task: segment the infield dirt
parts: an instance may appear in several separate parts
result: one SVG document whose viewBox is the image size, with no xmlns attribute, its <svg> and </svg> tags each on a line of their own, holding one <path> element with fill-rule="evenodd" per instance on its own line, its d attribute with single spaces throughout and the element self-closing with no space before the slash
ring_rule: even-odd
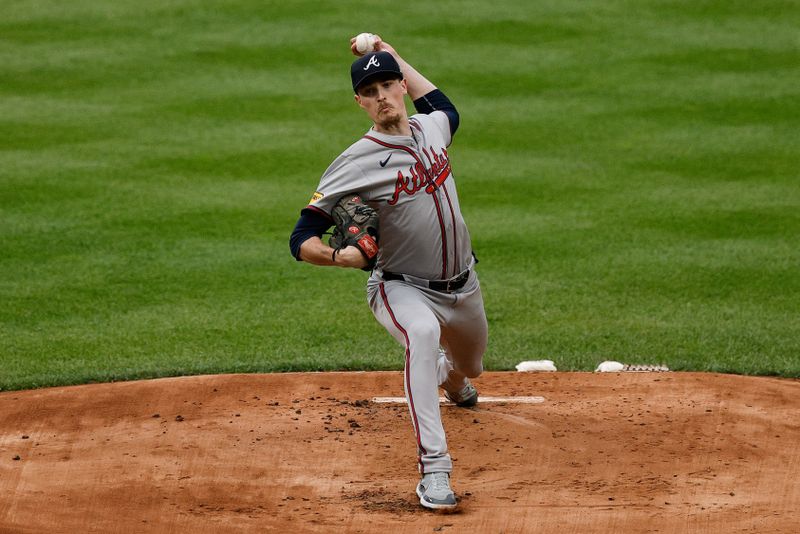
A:
<svg viewBox="0 0 800 534">
<path fill-rule="evenodd" d="M 800 380 L 693 373 L 486 373 L 475 382 L 483 396 L 544 396 L 541 404 L 486 403 L 470 410 L 443 404 L 442 413 L 454 462 L 453 485 L 461 500 L 458 513 L 443 515 L 420 508 L 414 490 L 417 478 L 413 435 L 406 406 L 370 402 L 373 396 L 402 396 L 402 374 L 395 372 L 201 376 L 0 393 L 0 532 L 49 533 L 100 532 L 392 532 L 727 533 L 800 532 Z"/>
</svg>

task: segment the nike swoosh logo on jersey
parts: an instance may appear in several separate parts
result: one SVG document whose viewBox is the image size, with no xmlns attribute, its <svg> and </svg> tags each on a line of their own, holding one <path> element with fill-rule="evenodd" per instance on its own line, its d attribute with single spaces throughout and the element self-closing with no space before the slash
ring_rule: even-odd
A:
<svg viewBox="0 0 800 534">
<path fill-rule="evenodd" d="M 389 160 L 392 156 L 391 152 L 390 154 L 385 160 L 381 161 L 379 161 L 379 163 L 381 167 L 385 167 Z"/>
</svg>

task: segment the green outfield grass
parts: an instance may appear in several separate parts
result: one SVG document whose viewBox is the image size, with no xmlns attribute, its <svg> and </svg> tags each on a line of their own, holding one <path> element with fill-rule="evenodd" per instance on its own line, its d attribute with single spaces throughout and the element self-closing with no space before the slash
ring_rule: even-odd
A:
<svg viewBox="0 0 800 534">
<path fill-rule="evenodd" d="M 552 359 L 561 370 L 591 370 L 602 360 L 665 364 L 673 368 L 800 377 L 800 5 L 795 1 L 687 1 L 403 2 L 380 8 L 360 2 L 228 1 L 6 1 L 0 26 L 0 389 L 199 373 L 402 368 L 402 351 L 372 317 L 365 301 L 365 273 L 297 264 L 288 252 L 288 235 L 328 163 L 370 126 L 350 91 L 348 37 L 367 30 L 381 34 L 452 98 L 463 122 L 450 152 L 465 215 L 471 228 L 490 324 L 487 369 L 510 369 L 521 360 Z"/>
</svg>

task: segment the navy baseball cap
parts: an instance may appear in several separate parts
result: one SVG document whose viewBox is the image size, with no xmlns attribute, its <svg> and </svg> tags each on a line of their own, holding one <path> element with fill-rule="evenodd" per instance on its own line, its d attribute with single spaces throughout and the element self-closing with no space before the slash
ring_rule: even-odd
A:
<svg viewBox="0 0 800 534">
<path fill-rule="evenodd" d="M 388 78 L 395 77 L 403 80 L 403 75 L 398 63 L 395 59 L 389 52 L 382 51 L 367 54 L 354 61 L 351 66 L 351 77 L 354 92 L 358 92 L 358 87 L 370 79 L 379 75 L 387 75 Z"/>
</svg>

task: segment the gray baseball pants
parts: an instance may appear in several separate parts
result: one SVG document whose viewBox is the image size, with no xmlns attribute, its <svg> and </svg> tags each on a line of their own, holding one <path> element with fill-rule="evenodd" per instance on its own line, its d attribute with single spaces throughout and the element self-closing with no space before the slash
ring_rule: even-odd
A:
<svg viewBox="0 0 800 534">
<path fill-rule="evenodd" d="M 368 283 L 368 300 L 374 316 L 405 349 L 404 386 L 419 453 L 419 469 L 422 474 L 452 471 L 452 462 L 449 454 L 439 406 L 439 385 L 448 391 L 457 392 L 466 385 L 466 379 L 479 376 L 483 370 L 482 359 L 487 346 L 488 328 L 477 272 L 473 269 L 464 287 L 452 293 L 440 292 L 417 286 L 405 281 L 384 281 L 374 272 Z M 444 349 L 444 355 L 440 355 L 439 346 Z"/>
</svg>

